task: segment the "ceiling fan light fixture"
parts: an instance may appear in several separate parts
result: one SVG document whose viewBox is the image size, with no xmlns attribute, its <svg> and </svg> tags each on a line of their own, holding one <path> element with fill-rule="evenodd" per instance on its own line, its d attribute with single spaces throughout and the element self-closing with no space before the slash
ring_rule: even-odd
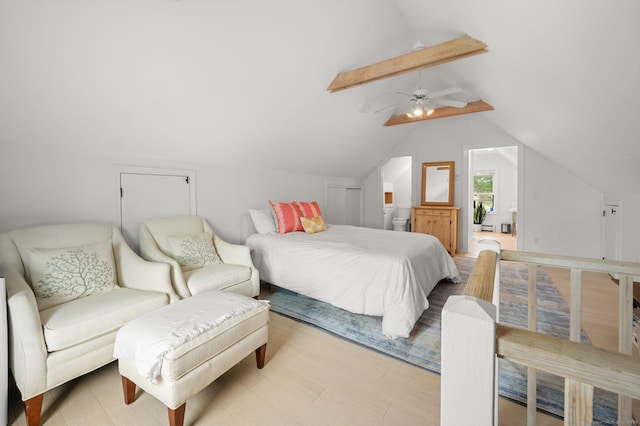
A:
<svg viewBox="0 0 640 426">
<path fill-rule="evenodd" d="M 416 117 L 421 117 L 425 114 L 424 107 L 420 106 L 417 107 L 412 110 L 411 115 L 411 116 L 415 118 Z"/>
<path fill-rule="evenodd" d="M 410 118 L 420 118 L 426 115 L 428 116 L 432 115 L 434 111 L 433 107 L 430 106 L 432 105 L 417 105 L 417 106 L 413 108 L 410 112 L 406 113 L 406 116 Z"/>
</svg>

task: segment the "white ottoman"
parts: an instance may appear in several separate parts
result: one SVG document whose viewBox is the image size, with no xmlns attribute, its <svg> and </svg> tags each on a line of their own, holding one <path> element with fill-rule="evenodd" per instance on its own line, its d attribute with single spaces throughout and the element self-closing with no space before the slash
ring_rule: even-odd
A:
<svg viewBox="0 0 640 426">
<path fill-rule="evenodd" d="M 212 290 L 176 302 L 139 317 L 124 325 L 117 334 L 114 350 L 122 380 L 125 403 L 129 404 L 134 400 L 136 385 L 168 406 L 169 425 L 183 425 L 186 400 L 199 392 L 253 351 L 256 353 L 257 367 L 261 369 L 264 365 L 268 335 L 269 305 L 267 301 L 258 300 L 231 292 Z"/>
</svg>

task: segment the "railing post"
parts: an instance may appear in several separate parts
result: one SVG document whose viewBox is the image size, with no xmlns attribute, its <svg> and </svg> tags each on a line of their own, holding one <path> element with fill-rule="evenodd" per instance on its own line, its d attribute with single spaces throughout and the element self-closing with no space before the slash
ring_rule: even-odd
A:
<svg viewBox="0 0 640 426">
<path fill-rule="evenodd" d="M 633 313 L 633 276 L 625 274 L 619 277 L 619 352 L 629 355 L 632 355 L 632 343 L 633 333 L 632 329 Z M 633 424 L 632 413 L 632 401 L 630 397 L 625 395 L 619 395 L 618 400 L 618 420 L 619 424 Z"/>
<path fill-rule="evenodd" d="M 474 297 L 461 295 L 449 297 L 442 310 L 441 363 L 441 424 L 454 426 L 471 424 L 479 426 L 497 424 L 497 416 L 495 405 L 497 396 L 495 343 L 496 327 L 496 306 L 488 302 Z"/>
<path fill-rule="evenodd" d="M 478 246 L 480 250 L 490 250 L 496 252 L 498 256 L 498 261 L 496 262 L 495 275 L 493 295 L 493 303 L 496 307 L 496 322 L 499 322 L 500 318 L 499 300 L 500 294 L 500 264 L 501 246 L 499 242 L 495 240 L 489 239 L 483 239 L 478 242 Z"/>
</svg>

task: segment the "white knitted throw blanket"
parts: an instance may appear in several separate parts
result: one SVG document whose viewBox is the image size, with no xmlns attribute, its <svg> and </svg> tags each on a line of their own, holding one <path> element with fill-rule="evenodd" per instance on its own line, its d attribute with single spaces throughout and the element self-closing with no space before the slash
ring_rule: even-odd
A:
<svg viewBox="0 0 640 426">
<path fill-rule="evenodd" d="M 117 332 L 114 349 L 114 358 L 126 360 L 133 364 L 138 372 L 152 383 L 156 383 L 161 371 L 163 360 L 166 354 L 187 342 L 210 330 L 219 326 L 226 320 L 242 314 L 260 306 L 268 306 L 270 302 L 263 300 L 256 300 L 249 297 L 226 291 L 212 290 L 187 298 L 145 314 L 127 323 Z"/>
</svg>

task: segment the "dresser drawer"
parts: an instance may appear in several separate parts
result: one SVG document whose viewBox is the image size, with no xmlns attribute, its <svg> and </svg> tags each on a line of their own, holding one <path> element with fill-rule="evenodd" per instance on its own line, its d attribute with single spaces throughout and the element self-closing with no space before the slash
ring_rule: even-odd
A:
<svg viewBox="0 0 640 426">
<path fill-rule="evenodd" d="M 424 209 L 416 209 L 415 212 L 416 216 L 450 216 L 450 211 L 448 210 L 425 209 Z"/>
</svg>

